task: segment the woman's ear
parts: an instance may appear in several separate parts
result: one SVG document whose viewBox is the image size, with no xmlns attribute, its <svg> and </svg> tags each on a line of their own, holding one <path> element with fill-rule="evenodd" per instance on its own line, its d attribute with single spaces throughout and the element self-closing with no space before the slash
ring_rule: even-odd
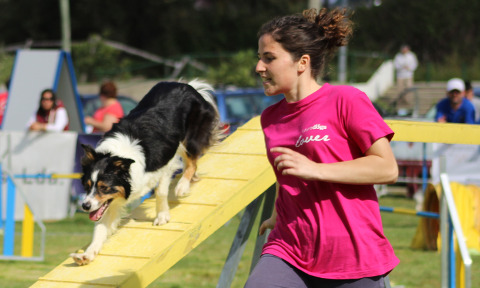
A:
<svg viewBox="0 0 480 288">
<path fill-rule="evenodd" d="M 306 54 L 300 58 L 300 59 L 298 63 L 298 71 L 300 72 L 304 72 L 310 64 L 310 56 Z"/>
</svg>

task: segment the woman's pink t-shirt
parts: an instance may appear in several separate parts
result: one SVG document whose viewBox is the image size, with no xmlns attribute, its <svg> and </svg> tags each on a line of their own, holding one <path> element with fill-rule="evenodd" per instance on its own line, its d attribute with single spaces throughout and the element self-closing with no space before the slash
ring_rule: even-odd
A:
<svg viewBox="0 0 480 288">
<path fill-rule="evenodd" d="M 384 235 L 377 197 L 373 185 L 352 185 L 303 180 L 293 176 L 284 176 L 275 171 L 279 187 L 278 197 L 276 201 L 277 218 L 276 227 L 271 231 L 262 253 L 278 256 L 304 272 L 317 277 L 331 279 L 354 279 L 382 275 L 392 270 L 399 262 L 390 244 Z M 329 163 L 347 161 L 361 157 L 378 138 L 387 137 L 390 141 L 394 132 L 389 128 L 375 109 L 367 96 L 358 89 L 348 86 L 333 86 L 325 83 L 319 90 L 300 101 L 288 104 L 284 99 L 268 108 L 262 113 L 261 122 L 265 137 L 268 158 L 273 166 L 274 155 L 268 151 L 273 147 L 286 147 L 294 150 L 319 163 Z"/>
<path fill-rule="evenodd" d="M 124 112 L 120 102 L 117 101 L 111 105 L 104 107 L 102 107 L 95 111 L 94 115 L 93 116 L 94 119 L 99 122 L 103 122 L 103 120 L 107 114 L 111 114 L 117 118 L 117 122 L 124 116 Z M 94 132 L 97 132 L 99 130 L 94 129 Z"/>
</svg>

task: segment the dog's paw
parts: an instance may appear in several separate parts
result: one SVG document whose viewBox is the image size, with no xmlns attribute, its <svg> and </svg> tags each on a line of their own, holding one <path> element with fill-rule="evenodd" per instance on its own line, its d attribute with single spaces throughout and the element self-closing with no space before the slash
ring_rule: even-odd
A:
<svg viewBox="0 0 480 288">
<path fill-rule="evenodd" d="M 175 188 L 175 193 L 176 197 L 184 197 L 189 195 L 190 191 L 190 181 L 182 177 L 177 184 Z"/>
<path fill-rule="evenodd" d="M 167 210 L 166 212 L 159 212 L 153 223 L 153 225 L 157 226 L 166 224 L 167 223 L 170 221 L 170 214 Z"/>
<path fill-rule="evenodd" d="M 90 264 L 88 263 L 92 262 L 95 257 L 94 253 L 88 253 L 84 252 L 81 250 L 80 250 L 76 252 L 78 253 L 71 253 L 70 256 L 72 257 L 76 264 L 80 266 Z"/>
</svg>

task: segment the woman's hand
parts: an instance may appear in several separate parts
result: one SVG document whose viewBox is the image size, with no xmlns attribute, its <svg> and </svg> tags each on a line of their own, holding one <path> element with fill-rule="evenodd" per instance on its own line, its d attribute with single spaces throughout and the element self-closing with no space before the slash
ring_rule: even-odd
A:
<svg viewBox="0 0 480 288">
<path fill-rule="evenodd" d="M 259 234 L 260 236 L 264 234 L 267 229 L 273 229 L 275 225 L 276 221 L 276 216 L 274 215 L 272 215 L 272 217 L 264 221 L 261 225 L 259 229 Z"/>
<path fill-rule="evenodd" d="M 37 122 L 33 122 L 29 128 L 29 130 L 34 131 L 46 131 L 46 124 L 41 123 Z"/>
<path fill-rule="evenodd" d="M 86 116 L 84 120 L 85 124 L 88 125 L 92 125 L 95 120 L 90 116 Z"/>
<path fill-rule="evenodd" d="M 306 180 L 312 180 L 316 176 L 312 173 L 317 169 L 318 164 L 312 161 L 305 156 L 299 153 L 288 148 L 280 147 L 273 147 L 270 151 L 274 153 L 281 154 L 274 159 L 274 165 L 278 171 L 282 173 L 282 175 L 290 175 L 305 179 Z"/>
<path fill-rule="evenodd" d="M 104 117 L 102 122 L 100 122 L 89 116 L 85 117 L 84 121 L 86 125 L 90 125 L 94 127 L 97 130 L 101 132 L 106 132 L 112 129 L 114 123 L 116 123 L 120 120 L 117 117 L 111 114 L 106 114 Z"/>
</svg>

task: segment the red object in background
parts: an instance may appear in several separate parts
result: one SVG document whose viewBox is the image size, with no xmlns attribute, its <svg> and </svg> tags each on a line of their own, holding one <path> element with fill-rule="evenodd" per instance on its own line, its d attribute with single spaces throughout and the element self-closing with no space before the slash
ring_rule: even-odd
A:
<svg viewBox="0 0 480 288">
<path fill-rule="evenodd" d="M 399 167 L 399 176 L 405 178 L 407 185 L 407 197 L 412 198 L 415 193 L 419 188 L 422 184 L 419 183 L 419 180 L 422 180 L 423 161 L 415 160 L 396 160 Z M 426 163 L 428 173 L 427 177 L 430 177 L 430 170 L 432 163 L 429 159 Z"/>
<path fill-rule="evenodd" d="M 222 129 L 224 132 L 224 134 L 229 135 L 231 133 L 230 129 L 230 125 L 228 123 L 224 123 L 222 127 Z"/>
<path fill-rule="evenodd" d="M 0 126 L 2 125 L 4 113 L 5 112 L 8 96 L 8 92 L 2 92 L 4 93 L 0 93 Z"/>
</svg>

